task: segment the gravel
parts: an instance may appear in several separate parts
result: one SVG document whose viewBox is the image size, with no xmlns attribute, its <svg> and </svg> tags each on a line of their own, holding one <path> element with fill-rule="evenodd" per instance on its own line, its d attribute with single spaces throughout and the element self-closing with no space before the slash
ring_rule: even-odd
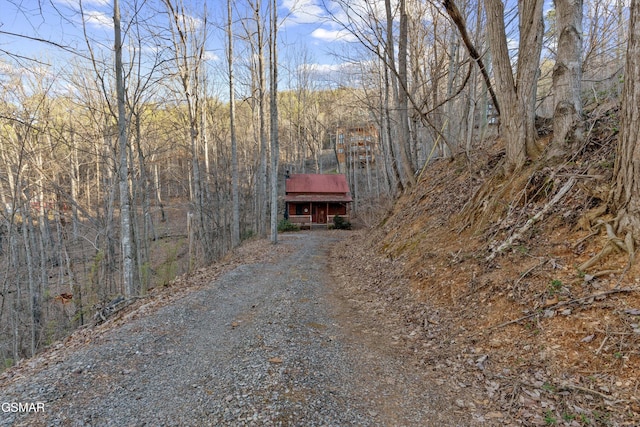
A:
<svg viewBox="0 0 640 427">
<path fill-rule="evenodd" d="M 348 298 L 330 279 L 327 247 L 350 234 L 343 232 L 303 232 L 281 236 L 281 244 L 292 248 L 273 262 L 241 265 L 201 289 L 151 313 L 114 328 L 76 350 L 58 363 L 0 386 L 0 402 L 44 403 L 44 412 L 5 412 L 6 404 L 0 414 L 0 426 L 379 426 L 441 426 L 474 425 L 457 408 L 456 402 L 440 381 L 436 384 L 428 369 L 416 367 L 394 348 L 394 341 L 385 339 L 383 331 L 369 330 L 368 334 L 355 333 L 350 322 L 358 314 L 349 312 Z"/>
</svg>

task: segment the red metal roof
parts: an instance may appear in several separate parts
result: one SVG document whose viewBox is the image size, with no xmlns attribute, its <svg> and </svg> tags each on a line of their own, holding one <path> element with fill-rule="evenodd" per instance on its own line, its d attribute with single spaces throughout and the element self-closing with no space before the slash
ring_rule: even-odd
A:
<svg viewBox="0 0 640 427">
<path fill-rule="evenodd" d="M 341 193 L 348 196 L 349 190 L 345 175 L 339 174 L 293 174 L 285 181 L 285 189 L 286 193 L 319 193 L 323 194 L 332 193 Z"/>
<path fill-rule="evenodd" d="M 307 202 L 352 202 L 353 200 L 350 195 L 346 194 L 290 194 L 285 196 L 285 202 L 296 202 L 300 203 Z"/>
</svg>

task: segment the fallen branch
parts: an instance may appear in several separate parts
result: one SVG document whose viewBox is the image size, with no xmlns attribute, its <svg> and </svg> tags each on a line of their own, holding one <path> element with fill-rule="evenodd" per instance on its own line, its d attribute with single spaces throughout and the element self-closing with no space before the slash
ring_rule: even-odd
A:
<svg viewBox="0 0 640 427">
<path fill-rule="evenodd" d="M 619 274 L 623 273 L 623 270 L 602 270 L 604 271 L 595 272 L 589 275 L 592 276 L 593 278 L 597 278 L 599 277 L 612 275 Z"/>
<path fill-rule="evenodd" d="M 598 356 L 604 347 L 609 338 L 608 334 L 607 336 L 605 336 L 599 347 L 595 352 L 596 356 L 597 354 Z"/>
<path fill-rule="evenodd" d="M 542 313 L 536 312 L 533 313 L 525 316 L 512 320 L 505 322 L 501 324 L 489 327 L 488 330 L 498 329 L 512 324 L 518 323 L 520 322 L 541 314 Z"/>
<path fill-rule="evenodd" d="M 514 242 L 521 238 L 535 223 L 542 219 L 547 212 L 557 203 L 561 200 L 564 196 L 572 187 L 576 181 L 576 177 L 571 177 L 560 189 L 552 199 L 535 215 L 526 222 L 518 231 L 513 234 L 504 242 L 493 251 L 485 260 L 489 261 L 493 260 L 499 253 L 512 246 Z"/>
<path fill-rule="evenodd" d="M 93 315 L 94 325 L 95 326 L 106 321 L 115 314 L 119 312 L 130 305 L 136 300 L 145 298 L 148 296 L 134 296 L 127 298 L 122 296 L 118 296 L 110 302 L 104 307 L 97 307 L 96 313 Z"/>
<path fill-rule="evenodd" d="M 513 286 L 514 290 L 517 287 L 521 280 L 537 268 L 543 266 L 550 260 L 546 259 L 541 262 L 540 263 L 535 265 L 526 271 L 522 274 L 520 276 Z"/>
<path fill-rule="evenodd" d="M 558 391 L 579 391 L 585 393 L 591 394 L 602 398 L 608 401 L 613 401 L 613 397 L 597 391 L 582 387 L 569 384 L 562 384 L 558 387 Z"/>
</svg>

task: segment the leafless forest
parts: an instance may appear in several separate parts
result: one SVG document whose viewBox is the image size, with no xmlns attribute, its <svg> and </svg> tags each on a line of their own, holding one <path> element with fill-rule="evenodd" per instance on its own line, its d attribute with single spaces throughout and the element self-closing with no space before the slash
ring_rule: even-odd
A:
<svg viewBox="0 0 640 427">
<path fill-rule="evenodd" d="M 257 0 L 214 2 L 114 0 L 106 39 L 91 33 L 92 14 L 79 3 L 53 17 L 63 25 L 79 25 L 81 36 L 69 42 L 0 29 L 0 39 L 14 42 L 0 47 L 0 198 L 0 353 L 5 367 L 33 354 L 80 325 L 92 322 L 94 313 L 117 297 L 134 298 L 217 259 L 245 239 L 257 236 L 277 241 L 276 227 L 285 206 L 278 201 L 285 171 L 300 173 L 346 173 L 352 190 L 356 215 L 364 225 L 374 225 L 397 195 L 414 185 L 433 158 L 468 156 L 499 139 L 505 142 L 502 175 L 516 174 L 525 163 L 542 159 L 549 164 L 570 160 L 590 136 L 584 117 L 621 111 L 620 140 L 611 208 L 619 213 L 612 229 L 632 243 L 640 234 L 637 150 L 640 67 L 638 5 L 636 0 L 591 0 L 521 1 L 335 0 L 330 2 Z M 312 4 L 322 8 L 323 18 L 344 34 L 339 48 L 331 50 L 338 65 L 327 71 L 314 64 L 307 48 L 281 39 L 291 13 Z M 337 139 L 351 130 L 367 127 L 374 134 L 373 156 L 338 163 Z M 53 18 L 14 0 L 12 6 L 36 22 Z M 38 43 L 50 56 L 18 50 L 20 40 Z M 210 45 L 215 44 L 224 55 L 212 59 Z M 554 130 L 552 139 L 543 141 L 545 128 Z M 45 7 L 57 2 L 40 0 Z"/>
</svg>

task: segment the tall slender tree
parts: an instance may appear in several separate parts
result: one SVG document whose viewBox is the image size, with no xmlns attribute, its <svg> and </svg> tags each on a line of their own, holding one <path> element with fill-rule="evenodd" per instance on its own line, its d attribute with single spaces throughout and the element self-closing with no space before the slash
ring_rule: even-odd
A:
<svg viewBox="0 0 640 427">
<path fill-rule="evenodd" d="M 200 129 L 200 111 L 202 104 L 200 86 L 202 73 L 200 73 L 204 58 L 204 38 L 199 31 L 206 31 L 206 15 L 203 23 L 187 14 L 183 0 L 163 0 L 168 13 L 173 46 L 173 54 L 178 76 L 180 80 L 183 98 L 186 104 L 191 157 L 191 177 L 193 212 L 198 246 L 202 249 L 203 262 L 211 262 L 215 256 L 215 249 L 211 221 L 211 215 L 207 213 L 208 204 L 205 198 L 200 160 L 200 141 L 199 137 Z"/>
<path fill-rule="evenodd" d="M 398 62 L 402 61 L 402 65 L 403 71 L 401 76 L 396 65 L 394 26 L 395 14 L 390 0 L 385 0 L 386 26 L 385 64 L 389 71 L 388 75 L 390 88 L 395 106 L 393 110 L 399 135 L 390 137 L 390 143 L 394 154 L 400 184 L 404 188 L 410 188 L 414 181 L 413 174 L 407 153 L 406 146 L 409 142 L 409 138 L 407 112 L 408 104 L 405 84 L 406 74 L 406 14 L 401 13 L 401 28 L 403 28 L 400 39 L 403 40 L 398 47 L 403 49 L 398 56 Z M 405 6 L 403 1 L 401 6 Z"/>
<path fill-rule="evenodd" d="M 137 293 L 134 270 L 134 260 L 131 224 L 128 164 L 128 151 L 127 120 L 125 106 L 125 92 L 123 72 L 121 22 L 119 0 L 114 0 L 113 6 L 114 10 L 115 56 L 115 64 L 118 122 L 119 170 L 120 215 L 121 231 L 122 271 L 124 292 L 128 297 Z"/>
<path fill-rule="evenodd" d="M 228 48 L 228 64 L 229 86 L 229 104 L 230 126 L 231 150 L 232 191 L 232 212 L 231 235 L 231 244 L 233 248 L 240 244 L 239 189 L 238 154 L 237 146 L 236 131 L 235 95 L 234 68 L 233 33 L 233 26 L 232 1 L 228 0 L 227 4 L 228 20 L 227 24 Z"/>
<path fill-rule="evenodd" d="M 273 0 L 271 4 L 270 46 L 270 129 L 271 151 L 271 226 L 270 240 L 275 245 L 278 241 L 278 203 L 279 153 L 278 98 L 278 43 L 277 45 L 278 25 L 277 0 Z"/>
</svg>

